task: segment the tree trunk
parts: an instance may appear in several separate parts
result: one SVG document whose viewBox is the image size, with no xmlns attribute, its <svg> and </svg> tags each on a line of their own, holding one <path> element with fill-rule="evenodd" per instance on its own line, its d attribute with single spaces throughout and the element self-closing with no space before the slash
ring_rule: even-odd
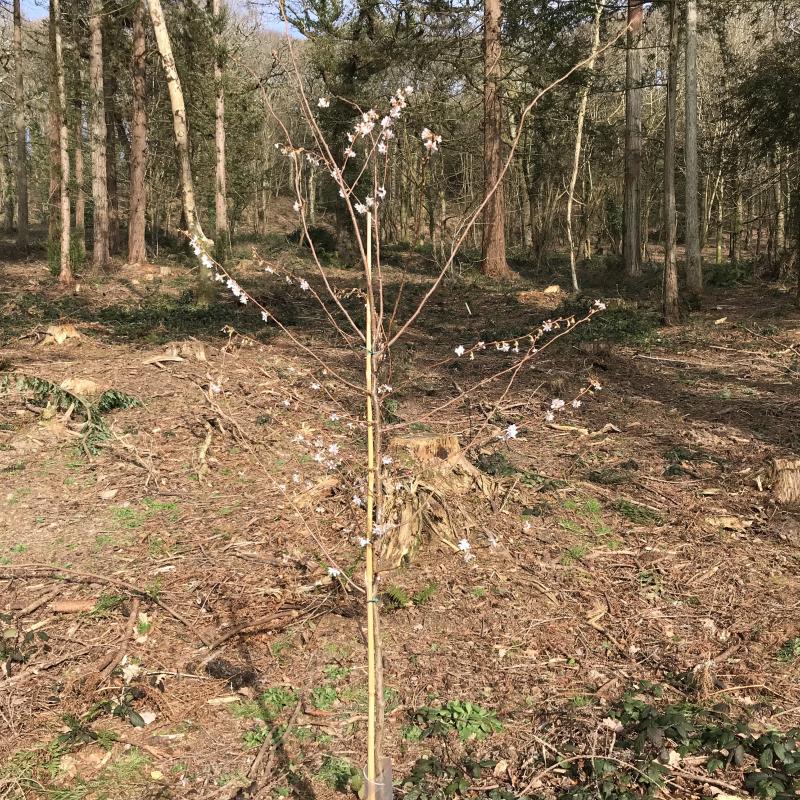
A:
<svg viewBox="0 0 800 800">
<path fill-rule="evenodd" d="M 715 240 L 715 264 L 722 264 L 723 246 L 724 203 L 724 179 L 721 177 L 717 203 L 716 235 Z"/>
<path fill-rule="evenodd" d="M 776 211 L 775 226 L 775 248 L 776 260 L 780 260 L 782 252 L 785 248 L 785 199 L 783 189 L 783 159 L 781 150 L 779 149 L 776 157 L 777 173 L 777 179 L 775 183 L 775 195 L 774 195 Z"/>
<path fill-rule="evenodd" d="M 136 0 L 133 18 L 132 69 L 132 112 L 128 244 L 128 262 L 132 264 L 141 264 L 146 262 L 146 187 L 145 183 L 146 167 L 147 126 L 146 105 L 146 44 L 144 22 L 145 9 L 143 0 Z"/>
<path fill-rule="evenodd" d="M 624 231 L 623 256 L 626 272 L 633 278 L 641 273 L 641 172 L 642 150 L 642 121 L 641 110 L 642 52 L 640 46 L 643 16 L 643 0 L 628 0 L 628 24 L 626 54 L 625 132 L 624 216 L 623 227 Z"/>
<path fill-rule="evenodd" d="M 676 229 L 675 174 L 675 150 L 678 38 L 677 0 L 669 0 L 669 63 L 668 68 L 665 131 L 664 172 L 664 235 L 665 257 L 663 284 L 663 318 L 666 325 L 679 323 L 678 280 L 676 254 Z"/>
<path fill-rule="evenodd" d="M 685 100 L 686 222 L 686 267 L 687 287 L 690 297 L 697 300 L 702 296 L 703 284 L 699 228 L 698 183 L 698 116 L 697 91 L 697 0 L 686 0 Z"/>
<path fill-rule="evenodd" d="M 501 16 L 501 0 L 484 0 L 484 123 L 483 127 L 484 145 L 484 197 L 488 198 L 483 213 L 482 254 L 482 270 L 485 275 L 497 278 L 507 278 L 512 275 L 506 260 L 505 245 L 505 220 L 504 197 L 502 182 L 502 102 L 500 90 L 501 62 L 502 51 L 500 34 Z"/>
<path fill-rule="evenodd" d="M 83 186 L 84 176 L 83 133 L 83 96 L 82 45 L 79 20 L 79 3 L 74 0 L 72 7 L 73 20 L 72 25 L 72 32 L 75 51 L 73 62 L 72 76 L 74 84 L 73 96 L 74 130 L 75 218 L 74 246 L 82 264 L 85 256 L 85 195 Z"/>
<path fill-rule="evenodd" d="M 109 213 L 108 209 L 106 143 L 107 139 L 103 73 L 103 54 L 102 31 L 103 7 L 102 0 L 90 0 L 89 35 L 90 104 L 89 104 L 93 210 L 93 265 L 95 270 L 104 269 L 109 260 Z"/>
<path fill-rule="evenodd" d="M 587 66 L 589 77 L 582 91 L 577 120 L 572 173 L 570 180 L 567 204 L 567 235 L 570 254 L 570 264 L 572 284 L 575 292 L 579 291 L 576 262 L 576 254 L 577 246 L 574 241 L 572 219 L 574 196 L 580 169 L 580 165 L 584 124 L 594 69 L 596 57 L 600 44 L 600 26 L 603 6 L 601 0 L 595 0 L 595 12 L 591 53 Z"/>
<path fill-rule="evenodd" d="M 117 114 L 115 97 L 117 90 L 117 80 L 115 75 L 104 69 L 103 80 L 104 104 L 106 131 L 106 184 L 108 208 L 108 245 L 109 253 L 113 255 L 119 253 L 120 247 L 120 237 L 119 206 L 117 172 L 118 155 L 117 150 Z M 109 37 L 104 37 L 108 47 Z"/>
<path fill-rule="evenodd" d="M 5 232 L 10 233 L 13 231 L 14 216 L 14 193 L 12 185 L 12 177 L 11 158 L 9 154 L 10 141 L 4 129 L 1 131 L 2 137 L 0 144 L 0 198 L 2 198 L 3 218 L 2 227 Z"/>
<path fill-rule="evenodd" d="M 215 102 L 215 149 L 216 153 L 215 176 L 215 227 L 217 259 L 223 261 L 230 248 L 230 237 L 227 206 L 226 134 L 225 129 L 225 105 L 223 75 L 223 69 L 225 57 L 224 46 L 220 40 L 225 17 L 220 8 L 220 0 L 209 0 L 209 12 L 212 18 L 214 62 Z"/>
<path fill-rule="evenodd" d="M 146 0 L 168 86 L 176 145 L 180 168 L 180 183 L 183 210 L 189 234 L 195 237 L 206 250 L 213 248 L 213 242 L 205 236 L 198 217 L 190 162 L 188 129 L 184 97 L 172 50 L 170 39 L 160 0 Z M 211 279 L 204 267 L 198 266 L 198 302 L 205 303 L 209 302 L 211 291 Z"/>
<path fill-rule="evenodd" d="M 70 164 L 68 146 L 68 129 L 64 65 L 61 30 L 61 21 L 60 0 L 51 0 L 51 23 L 53 27 L 55 70 L 58 104 L 60 175 L 60 263 L 59 280 L 62 285 L 68 287 L 72 285 L 74 281 L 70 263 L 70 215 L 69 180 Z"/>
<path fill-rule="evenodd" d="M 16 137 L 16 184 L 17 206 L 17 244 L 20 249 L 26 249 L 28 245 L 28 190 L 27 167 L 27 133 L 25 117 L 24 73 L 22 39 L 21 0 L 13 0 L 13 22 L 14 26 L 13 41 L 15 60 L 15 112 L 14 116 Z"/>
<path fill-rule="evenodd" d="M 53 7 L 50 3 L 49 14 L 50 19 L 48 29 L 49 51 L 48 118 L 47 122 L 48 130 L 49 173 L 48 210 L 48 249 L 51 260 L 51 268 L 56 268 L 58 260 L 54 254 L 58 252 L 60 201 L 60 160 L 58 96 L 57 79 L 57 70 L 55 62 L 55 25 L 53 19 Z"/>
</svg>

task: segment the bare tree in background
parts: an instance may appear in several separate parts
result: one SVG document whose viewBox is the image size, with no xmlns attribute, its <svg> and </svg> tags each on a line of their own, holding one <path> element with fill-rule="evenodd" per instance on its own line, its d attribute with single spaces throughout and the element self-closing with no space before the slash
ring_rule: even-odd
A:
<svg viewBox="0 0 800 800">
<path fill-rule="evenodd" d="M 17 246 L 26 250 L 28 243 L 28 188 L 27 165 L 27 132 L 25 118 L 24 74 L 22 36 L 21 0 L 13 0 L 13 19 L 14 23 L 13 40 L 15 60 L 15 112 L 14 116 L 16 137 L 16 183 L 17 205 Z"/>
<path fill-rule="evenodd" d="M 146 100 L 146 43 L 144 22 L 145 12 L 144 0 L 136 0 L 133 14 L 132 29 L 133 33 L 131 71 L 132 69 L 132 117 L 130 159 L 130 182 L 128 238 L 128 262 L 134 264 L 143 264 L 146 260 L 146 187 L 145 183 L 146 173 L 147 123 Z"/>
<path fill-rule="evenodd" d="M 572 285 L 575 292 L 579 291 L 579 286 L 577 274 L 576 256 L 577 246 L 574 241 L 573 228 L 573 213 L 574 196 L 580 168 L 584 126 L 589 95 L 591 89 L 597 52 L 600 46 L 600 29 L 603 6 L 601 0 L 595 0 L 595 12 L 590 59 L 586 67 L 590 74 L 582 91 L 576 125 L 576 131 L 572 173 L 571 173 L 567 203 L 567 234 L 570 252 L 570 264 Z"/>
<path fill-rule="evenodd" d="M 698 195 L 698 108 L 697 83 L 697 0 L 686 0 L 685 98 L 686 237 L 686 266 L 687 288 L 690 296 L 697 300 L 703 295 L 703 283 L 700 244 Z"/>
<path fill-rule="evenodd" d="M 212 242 L 204 234 L 198 216 L 191 168 L 189 148 L 189 137 L 184 96 L 173 53 L 169 34 L 160 0 L 146 0 L 169 91 L 175 139 L 180 168 L 180 181 L 184 214 L 189 234 L 206 247 Z M 200 268 L 198 272 L 198 290 L 197 301 L 203 304 L 207 303 L 211 292 L 211 281 L 206 269 Z"/>
<path fill-rule="evenodd" d="M 663 282 L 663 318 L 666 325 L 679 323 L 678 282 L 676 251 L 676 232 L 677 226 L 675 188 L 676 97 L 677 93 L 678 35 L 677 0 L 669 0 L 668 12 L 669 20 L 669 52 L 664 143 L 664 240 L 665 254 Z"/>
<path fill-rule="evenodd" d="M 627 274 L 633 278 L 641 273 L 641 173 L 642 151 L 642 87 L 642 52 L 640 46 L 643 16 L 643 0 L 628 0 L 628 23 L 626 52 L 625 133 L 624 211 L 623 256 Z"/>
<path fill-rule="evenodd" d="M 60 160 L 60 241 L 59 281 L 64 286 L 70 287 L 74 281 L 70 261 L 70 245 L 71 241 L 69 183 L 70 166 L 68 144 L 68 133 L 66 95 L 61 26 L 61 17 L 60 0 L 51 0 L 51 25 L 53 26 L 54 60 L 58 106 L 58 145 Z"/>
<path fill-rule="evenodd" d="M 209 10 L 213 32 L 215 99 L 215 218 L 216 222 L 215 233 L 218 260 L 223 260 L 230 246 L 230 239 L 227 206 L 226 138 L 225 127 L 225 101 L 223 81 L 223 68 L 224 54 L 220 31 L 223 21 L 220 6 L 220 0 L 209 0 Z"/>
<path fill-rule="evenodd" d="M 483 127 L 484 147 L 484 193 L 492 193 L 485 205 L 483 216 L 482 249 L 482 272 L 490 277 L 504 278 L 512 275 L 506 260 L 505 239 L 505 210 L 503 186 L 500 179 L 503 172 L 502 143 L 502 104 L 500 84 L 502 47 L 501 42 L 501 0 L 484 0 L 484 123 Z"/>
<path fill-rule="evenodd" d="M 103 9 L 102 0 L 90 0 L 89 32 L 90 36 L 90 57 L 89 61 L 90 81 L 90 130 L 92 177 L 92 190 L 94 210 L 93 219 L 93 264 L 95 269 L 102 269 L 107 265 L 110 256 L 109 243 L 109 224 L 106 145 L 107 137 L 103 73 L 103 38 L 102 29 Z"/>
</svg>

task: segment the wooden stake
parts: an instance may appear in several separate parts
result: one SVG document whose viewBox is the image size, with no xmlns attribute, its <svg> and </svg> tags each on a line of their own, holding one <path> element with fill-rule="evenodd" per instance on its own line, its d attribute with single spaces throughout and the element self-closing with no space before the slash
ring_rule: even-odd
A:
<svg viewBox="0 0 800 800">
<path fill-rule="evenodd" d="M 376 459 L 374 441 L 372 346 L 372 297 L 371 292 L 372 246 L 372 227 L 371 212 L 367 212 L 367 230 L 366 241 L 367 263 L 367 284 L 365 336 L 365 376 L 366 400 L 368 480 L 366 506 L 366 526 L 365 581 L 367 612 L 368 680 L 368 731 L 367 754 L 367 800 L 375 800 L 377 766 L 376 761 L 376 651 L 374 577 L 373 524 Z"/>
</svg>

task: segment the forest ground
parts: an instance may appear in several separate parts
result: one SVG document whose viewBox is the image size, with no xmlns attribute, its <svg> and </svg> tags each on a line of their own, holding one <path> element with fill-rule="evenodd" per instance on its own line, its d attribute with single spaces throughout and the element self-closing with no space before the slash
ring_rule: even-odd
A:
<svg viewBox="0 0 800 800">
<path fill-rule="evenodd" d="M 0 269 L 0 365 L 10 381 L 0 399 L 0 652 L 0 797 L 105 798 L 232 798 L 243 785 L 254 797 L 333 797 L 343 790 L 362 757 L 366 706 L 362 608 L 356 592 L 326 574 L 329 558 L 359 570 L 349 476 L 325 478 L 294 438 L 322 436 L 352 455 L 358 443 L 342 423 L 329 420 L 337 396 L 311 396 L 307 386 L 321 373 L 251 311 L 228 297 L 200 312 L 186 299 L 192 280 L 188 262 L 173 255 L 155 266 L 87 278 L 76 296 L 60 293 L 44 259 L 6 260 Z M 772 797 L 790 791 L 800 760 L 792 728 L 800 724 L 800 516 L 773 501 L 769 488 L 769 461 L 800 450 L 800 313 L 785 287 L 747 280 L 709 289 L 705 304 L 677 328 L 661 329 L 646 280 L 636 296 L 622 297 L 613 277 L 603 276 L 593 294 L 608 301 L 609 311 L 544 353 L 490 418 L 497 431 L 516 421 L 523 435 L 507 444 L 490 434 L 470 457 L 497 483 L 491 503 L 478 492 L 452 498 L 453 537 L 427 536 L 408 566 L 386 576 L 383 609 L 386 672 L 387 750 L 406 797 L 601 797 L 734 795 Z M 396 364 L 397 417 L 411 421 L 468 379 L 473 365 L 462 360 L 439 367 L 470 326 L 486 339 L 518 335 L 554 314 L 564 298 L 540 291 L 561 276 L 528 273 L 517 263 L 522 277 L 512 286 L 491 286 L 469 271 L 445 288 Z M 89 437 L 62 408 L 43 408 L 51 388 L 19 379 L 84 379 L 140 400 L 140 405 L 103 412 Z M 283 310 L 298 336 L 348 369 L 301 295 L 271 285 L 253 261 L 240 266 L 241 283 Z M 592 375 L 604 385 L 580 410 L 546 426 L 541 413 L 551 396 L 573 397 Z M 269 256 L 308 270 L 303 253 L 277 238 L 260 247 Z M 489 408 L 476 403 L 450 413 L 446 428 L 464 432 Z M 414 274 L 417 289 L 429 280 L 423 260 L 399 251 L 388 256 Z M 44 335 L 50 323 L 73 324 L 79 336 L 55 344 Z M 291 500 L 280 488 L 296 473 L 313 487 Z M 465 564 L 452 542 L 467 534 L 476 558 Z M 353 274 L 333 264 L 336 281 L 354 285 Z"/>
</svg>

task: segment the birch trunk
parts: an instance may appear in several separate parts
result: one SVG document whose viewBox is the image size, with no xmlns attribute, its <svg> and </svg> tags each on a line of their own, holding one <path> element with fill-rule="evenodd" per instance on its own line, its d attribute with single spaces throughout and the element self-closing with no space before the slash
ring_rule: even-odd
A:
<svg viewBox="0 0 800 800">
<path fill-rule="evenodd" d="M 502 172 L 502 103 L 500 89 L 502 47 L 500 38 L 501 10 L 501 0 L 484 0 L 484 124 L 483 128 L 484 146 L 484 196 L 488 198 L 483 215 L 482 256 L 482 270 L 485 275 L 497 278 L 507 278 L 512 275 L 506 260 L 505 243 L 505 219 L 504 196 L 501 176 Z"/>
<path fill-rule="evenodd" d="M 145 9 L 143 0 L 136 0 L 133 17 L 133 32 L 131 69 L 132 73 L 132 113 L 128 244 L 128 262 L 132 264 L 141 264 L 146 262 L 146 204 L 147 200 L 145 180 L 146 168 L 147 124 L 146 105 L 146 44 L 144 22 Z"/>
<path fill-rule="evenodd" d="M 593 25 L 592 48 L 587 67 L 589 74 L 587 81 L 582 91 L 577 120 L 572 172 L 570 182 L 567 203 L 567 236 L 570 254 L 570 265 L 572 285 L 575 292 L 579 291 L 579 284 L 577 275 L 576 256 L 577 247 L 574 240 L 573 231 L 573 207 L 575 191 L 580 170 L 583 133 L 589 95 L 592 85 L 596 58 L 600 45 L 600 26 L 603 6 L 600 0 L 595 0 L 595 15 Z"/>
<path fill-rule="evenodd" d="M 15 61 L 15 84 L 14 88 L 15 106 L 14 116 L 16 139 L 16 184 L 17 206 L 17 244 L 20 249 L 28 249 L 28 190 L 27 167 L 27 133 L 25 111 L 24 76 L 22 34 L 21 0 L 13 0 L 13 42 Z"/>
<path fill-rule="evenodd" d="M 107 138 L 103 73 L 103 41 L 102 30 L 103 8 L 102 0 L 90 0 L 89 25 L 89 44 L 90 102 L 89 106 L 91 162 L 92 166 L 93 230 L 93 251 L 92 258 L 94 269 L 99 270 L 105 268 L 109 260 L 109 213 L 108 209 L 106 144 Z"/>
<path fill-rule="evenodd" d="M 678 38 L 677 0 L 670 0 L 668 9 L 669 17 L 669 59 L 667 85 L 664 162 L 664 235 L 665 257 L 663 281 L 663 317 L 665 324 L 671 325 L 679 322 L 678 281 L 676 253 L 675 155 L 676 109 L 677 80 Z"/>
<path fill-rule="evenodd" d="M 628 0 L 628 24 L 626 54 L 625 133 L 625 165 L 624 186 L 623 257 L 627 274 L 633 278 L 641 273 L 641 191 L 642 123 L 641 109 L 642 53 L 640 46 L 643 16 L 643 0 Z"/>
<path fill-rule="evenodd" d="M 213 242 L 205 236 L 198 218 L 190 160 L 188 127 L 184 97 L 172 50 L 169 34 L 160 0 L 146 0 L 156 40 L 167 82 L 172 112 L 173 125 L 180 170 L 180 183 L 183 211 L 189 234 L 195 237 L 206 250 L 213 248 Z M 208 302 L 211 291 L 211 280 L 207 270 L 199 264 L 198 269 L 198 300 L 202 305 Z"/>
<path fill-rule="evenodd" d="M 686 266 L 687 288 L 690 296 L 697 301 L 702 296 L 703 290 L 703 282 L 700 243 L 698 195 L 698 109 L 697 84 L 697 0 L 686 0 L 685 101 L 686 218 Z"/>
<path fill-rule="evenodd" d="M 67 288 L 74 283 L 70 262 L 70 213 L 69 182 L 70 164 L 68 146 L 68 130 L 63 50 L 62 45 L 60 0 L 51 0 L 51 19 L 53 31 L 56 86 L 58 102 L 58 139 L 60 162 L 60 260 L 59 282 Z"/>
</svg>

